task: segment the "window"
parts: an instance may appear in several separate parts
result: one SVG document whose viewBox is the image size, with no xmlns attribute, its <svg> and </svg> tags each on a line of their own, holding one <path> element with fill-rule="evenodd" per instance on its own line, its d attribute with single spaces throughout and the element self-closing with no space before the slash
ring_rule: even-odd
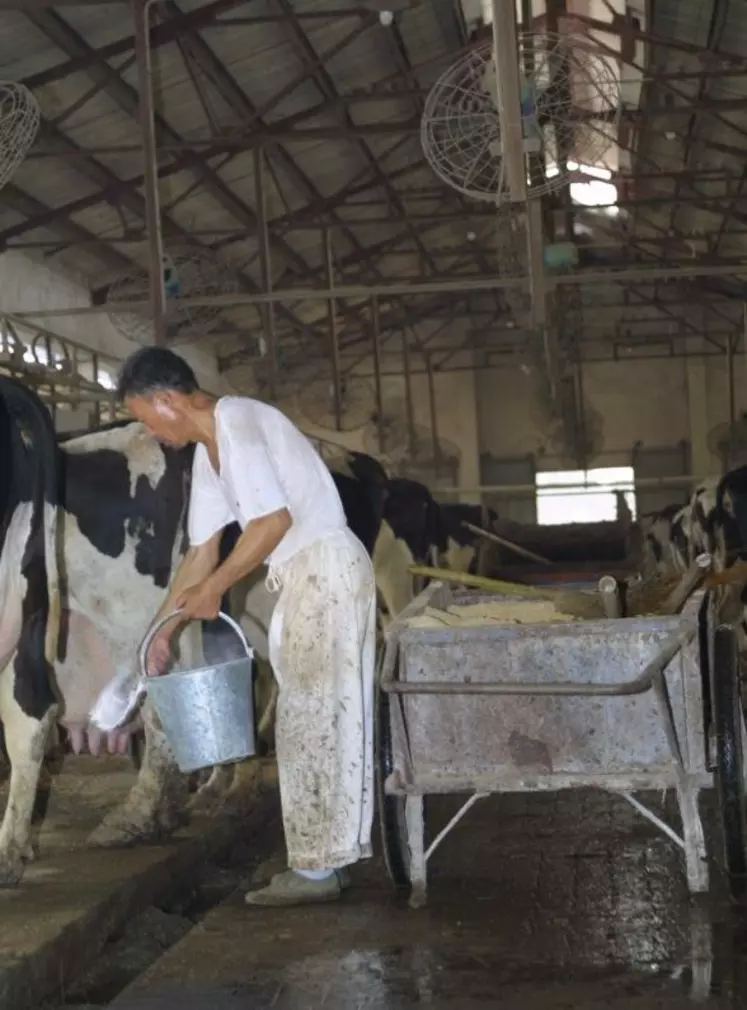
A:
<svg viewBox="0 0 747 1010">
<path fill-rule="evenodd" d="M 612 174 L 610 170 L 604 167 L 579 164 L 573 161 L 567 161 L 567 169 L 589 177 L 588 181 L 575 181 L 570 184 L 570 195 L 573 202 L 580 205 L 598 209 L 613 217 L 618 211 L 617 202 L 618 198 L 617 187 L 611 180 Z"/>
<path fill-rule="evenodd" d="M 621 491 L 634 519 L 636 512 L 633 467 L 626 466 L 570 471 L 547 471 L 536 474 L 537 522 L 542 525 L 552 525 L 579 522 L 591 522 L 614 521 L 617 517 L 617 500 L 616 491 Z"/>
</svg>

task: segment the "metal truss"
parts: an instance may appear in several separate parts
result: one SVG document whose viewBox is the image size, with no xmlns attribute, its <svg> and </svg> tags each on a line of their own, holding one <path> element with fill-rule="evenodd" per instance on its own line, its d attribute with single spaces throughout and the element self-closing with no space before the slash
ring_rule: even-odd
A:
<svg viewBox="0 0 747 1010">
<path fill-rule="evenodd" d="M 149 255 L 156 333 L 163 339 L 164 300 L 158 255 L 164 243 L 191 238 L 230 258 L 232 246 L 257 236 L 260 281 L 239 265 L 240 293 L 225 301 L 223 366 L 232 367 L 251 354 L 248 335 L 264 333 L 273 361 L 276 344 L 293 343 L 334 362 L 336 375 L 376 341 L 459 306 L 462 318 L 469 318 L 472 296 L 482 295 L 494 325 L 509 318 L 501 290 L 517 279 L 495 276 L 494 213 L 464 202 L 457 194 L 422 182 L 425 163 L 415 143 L 427 82 L 469 42 L 465 37 L 448 40 L 438 61 L 420 64 L 395 23 L 386 31 L 379 26 L 378 12 L 363 7 L 296 10 L 292 0 L 276 0 L 256 15 L 246 0 L 215 0 L 194 11 L 182 10 L 177 0 L 146 4 L 144 0 L 110 0 L 113 17 L 131 10 L 130 28 L 119 39 L 97 49 L 72 26 L 65 9 L 87 0 L 0 0 L 0 8 L 22 17 L 59 51 L 59 62 L 25 78 L 34 90 L 82 73 L 90 86 L 74 109 L 101 92 L 142 128 L 145 153 L 143 172 L 125 179 L 109 167 L 111 157 L 144 150 L 130 144 L 79 148 L 64 131 L 69 109 L 44 120 L 33 158 L 51 167 L 61 160 L 81 177 L 81 197 L 50 207 L 23 190 L 23 175 L 0 192 L 0 203 L 23 217 L 0 231 L 0 249 L 94 250 L 111 278 Z M 561 210 L 572 227 L 583 223 L 594 236 L 579 242 L 583 267 L 573 279 L 557 277 L 556 282 L 618 287 L 619 302 L 580 308 L 585 321 L 607 314 L 622 333 L 639 329 L 641 307 L 650 311 L 652 339 L 665 325 L 692 337 L 704 329 L 687 311 L 688 298 L 701 304 L 707 339 L 721 349 L 740 328 L 747 260 L 725 247 L 747 231 L 747 102 L 723 94 L 724 83 L 747 74 L 747 55 L 729 51 L 730 39 L 724 36 L 725 0 L 713 0 L 711 22 L 703 46 L 664 36 L 655 21 L 645 32 L 631 15 L 619 16 L 608 3 L 609 21 L 567 14 L 559 3 L 548 0 L 546 24 L 590 33 L 603 49 L 605 36 L 618 35 L 620 48 L 609 46 L 610 55 L 644 77 L 641 108 L 623 110 L 617 141 L 631 155 L 633 170 L 617 177 L 622 225 L 597 209 L 547 200 L 544 217 Z M 270 23 L 297 51 L 297 70 L 287 84 L 260 102 L 218 57 L 211 43 L 221 31 L 239 32 Z M 147 67 L 154 51 L 176 44 L 205 117 L 204 137 L 184 137 L 153 104 Z M 335 82 L 334 61 L 374 30 L 384 40 L 394 69 L 358 88 L 345 90 Z M 185 172 L 192 180 L 189 191 L 207 194 L 232 222 L 230 227 L 187 229 L 176 220 L 180 199 L 161 206 L 158 184 Z M 304 164 L 297 145 L 326 139 L 348 143 L 359 167 L 336 192 L 326 193 Z M 251 203 L 225 180 L 224 170 L 247 149 L 254 152 L 255 194 Z M 80 214 L 102 205 L 114 207 L 124 224 L 120 232 L 97 236 L 78 223 Z M 278 118 L 274 110 L 301 86 L 315 84 L 319 99 L 301 111 Z M 393 97 L 408 111 L 395 122 L 378 122 L 360 114 Z M 661 155 L 661 131 L 672 128 L 679 138 L 679 166 Z M 236 127 L 222 129 L 214 116 L 212 95 L 233 115 Z M 124 79 L 121 58 L 137 63 L 139 87 Z M 316 25 L 335 25 L 325 49 L 310 30 Z M 286 209 L 268 214 L 270 188 Z M 418 263 L 418 274 L 399 272 L 397 262 Z M 243 306 L 249 317 L 238 325 L 229 310 Z M 646 44 L 646 65 L 636 63 L 636 43 Z M 672 282 L 688 286 L 676 299 L 666 294 Z M 318 312 L 300 311 L 301 303 L 318 303 Z M 107 287 L 93 294 L 100 311 Z M 702 130 L 706 118 L 720 130 Z M 693 213 L 710 224 L 695 227 Z M 314 242 L 298 241 L 311 231 Z"/>
</svg>

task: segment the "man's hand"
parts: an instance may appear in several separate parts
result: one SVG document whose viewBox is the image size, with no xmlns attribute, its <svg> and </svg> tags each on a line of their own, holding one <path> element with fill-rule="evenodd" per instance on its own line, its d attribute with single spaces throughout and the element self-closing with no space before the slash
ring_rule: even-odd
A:
<svg viewBox="0 0 747 1010">
<path fill-rule="evenodd" d="M 191 620 L 195 619 L 210 620 L 215 619 L 220 611 L 222 596 L 221 590 L 216 588 L 209 578 L 187 590 L 176 600 L 176 607 L 181 610 L 180 616 L 182 620 Z"/>
</svg>

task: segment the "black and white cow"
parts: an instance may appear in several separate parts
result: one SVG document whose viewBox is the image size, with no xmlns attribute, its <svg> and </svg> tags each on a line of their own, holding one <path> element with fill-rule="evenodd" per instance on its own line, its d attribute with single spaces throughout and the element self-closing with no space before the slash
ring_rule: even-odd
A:
<svg viewBox="0 0 747 1010">
<path fill-rule="evenodd" d="M 717 532 L 725 515 L 723 504 L 719 506 L 719 488 L 728 486 L 730 473 L 723 478 L 708 478 L 695 488 L 686 504 L 682 505 L 673 504 L 658 512 L 641 517 L 641 529 L 643 536 L 643 551 L 642 572 L 646 578 L 658 573 L 683 572 L 691 566 L 698 555 L 707 552 L 713 554 L 717 566 L 719 556 L 723 555 L 722 567 L 726 567 L 726 557 L 716 547 Z"/>
<path fill-rule="evenodd" d="M 457 503 L 449 503 L 440 505 L 441 521 L 441 543 L 439 549 L 441 562 L 449 569 L 473 573 L 476 571 L 479 551 L 485 540 L 466 527 L 465 523 L 485 529 L 482 506 Z M 491 532 L 498 517 L 498 513 L 490 507 L 487 511 L 487 531 Z"/>
<path fill-rule="evenodd" d="M 29 855 L 30 823 L 46 740 L 56 720 L 67 730 L 76 750 L 100 751 L 104 740 L 88 726 L 88 713 L 100 690 L 120 671 L 133 668 L 137 648 L 162 600 L 176 563 L 184 548 L 183 525 L 190 467 L 190 452 L 162 448 L 137 425 L 117 426 L 57 445 L 52 431 L 50 452 L 59 474 L 56 555 L 60 563 L 61 607 L 59 642 L 50 667 L 38 662 L 19 668 L 18 659 L 24 648 L 23 635 L 12 642 L 17 658 L 0 666 L 0 712 L 11 769 L 10 791 L 0 834 L 0 883 L 15 883 L 21 876 L 23 859 Z M 147 747 L 139 787 L 119 823 L 123 831 L 140 820 L 143 834 L 152 837 L 175 826 L 181 795 L 168 796 L 171 787 L 181 794 L 181 783 L 161 773 L 171 767 L 168 749 L 157 745 Z M 108 736 L 107 750 L 123 752 L 136 723 Z M 6 536 L 1 562 L 16 566 L 17 544 Z M 14 486 L 20 478 L 15 465 L 3 474 Z M 103 842 L 116 825 L 109 823 L 100 835 Z M 188 633 L 184 639 L 186 649 L 195 636 Z"/>
<path fill-rule="evenodd" d="M 0 711 L 12 715 L 3 732 L 7 751 L 21 752 L 21 758 L 11 768 L 9 808 L 16 802 L 22 789 L 28 763 L 42 762 L 43 740 L 27 754 L 22 745 L 29 727 L 50 720 L 47 714 L 53 701 L 49 676 L 56 653 L 60 613 L 60 597 L 56 545 L 57 510 L 59 481 L 55 437 L 50 416 L 36 396 L 12 379 L 0 376 L 0 669 L 8 670 L 8 675 L 0 678 Z M 0 829 L 0 850 L 16 863 L 29 854 L 28 834 L 16 838 L 6 819 Z M 0 861 L 0 880 L 3 868 Z"/>
<path fill-rule="evenodd" d="M 720 478 L 709 478 L 696 487 L 686 505 L 669 507 L 650 517 L 644 527 L 644 557 L 642 573 L 645 578 L 656 574 L 669 575 L 686 571 L 700 554 L 707 553 L 711 555 L 715 572 L 724 571 L 740 561 L 747 561 L 747 465 L 728 472 Z M 741 652 L 747 651 L 747 588 L 738 586 L 718 589 L 718 605 L 722 618 L 738 624 Z"/>
<path fill-rule="evenodd" d="M 118 671 L 132 668 L 137 648 L 159 606 L 186 545 L 185 526 L 192 452 L 161 447 L 139 424 L 115 424 L 80 437 L 63 439 L 58 451 L 47 411 L 31 391 L 5 379 L 0 386 L 3 460 L 1 587 L 4 601 L 20 601 L 16 607 L 2 606 L 4 661 L 0 669 L 0 710 L 11 767 L 10 793 L 0 833 L 0 884 L 14 884 L 20 879 L 24 860 L 30 856 L 30 823 L 46 739 L 56 719 L 66 728 L 75 748 L 98 752 L 105 742 L 88 724 L 88 713 L 100 691 Z M 91 838 L 95 844 L 115 845 L 165 836 L 184 820 L 188 784 L 176 769 L 168 745 L 146 706 L 143 710 L 146 744 L 138 779 L 123 806 L 110 812 Z M 352 462 L 360 474 L 362 464 L 369 477 L 334 473 L 351 527 L 372 552 L 377 576 L 390 564 L 420 559 L 417 525 L 392 528 L 384 518 L 383 490 L 379 465 L 360 457 Z M 260 657 L 266 656 L 266 631 L 274 602 L 259 572 L 236 608 Z M 194 624 L 181 642 L 184 659 L 199 659 L 201 646 Z M 138 721 L 107 737 L 106 749 L 122 753 Z M 404 551 L 392 556 L 376 548 L 381 539 L 409 541 Z M 57 607 L 56 560 L 60 557 L 61 604 Z M 61 613 L 59 649 L 53 640 L 57 609 Z M 43 645 L 45 630 L 51 643 L 45 660 Z"/>
<path fill-rule="evenodd" d="M 646 514 L 640 517 L 640 526 L 643 539 L 642 573 L 647 579 L 658 572 L 665 574 L 671 571 L 684 571 L 689 567 L 690 537 L 689 538 L 691 508 L 689 502 L 685 505 L 673 504 L 655 513 Z"/>
</svg>

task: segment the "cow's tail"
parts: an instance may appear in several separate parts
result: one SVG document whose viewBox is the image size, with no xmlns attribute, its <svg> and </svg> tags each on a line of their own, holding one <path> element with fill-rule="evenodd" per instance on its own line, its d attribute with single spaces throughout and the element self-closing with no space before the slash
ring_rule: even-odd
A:
<svg viewBox="0 0 747 1010">
<path fill-rule="evenodd" d="M 61 590 L 59 570 L 57 532 L 58 511 L 60 502 L 61 483 L 58 450 L 55 431 L 50 413 L 36 394 L 17 380 L 0 375 L 0 398 L 10 423 L 11 437 L 25 447 L 25 457 L 31 460 L 30 482 L 33 511 L 33 533 L 41 536 L 47 587 L 46 613 L 41 615 L 45 623 L 44 651 L 47 662 L 54 663 L 57 657 L 61 618 Z"/>
</svg>

